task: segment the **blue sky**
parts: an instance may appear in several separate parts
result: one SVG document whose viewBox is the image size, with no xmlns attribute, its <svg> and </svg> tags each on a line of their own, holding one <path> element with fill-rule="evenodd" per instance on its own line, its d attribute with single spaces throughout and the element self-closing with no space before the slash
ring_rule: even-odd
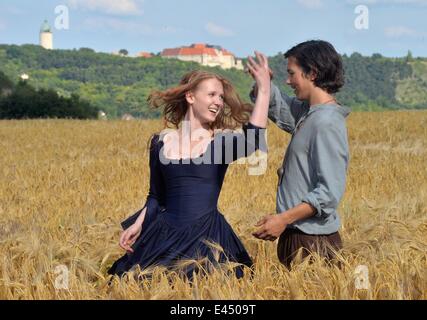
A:
<svg viewBox="0 0 427 320">
<path fill-rule="evenodd" d="M 311 39 L 323 39 L 331 42 L 340 53 L 350 54 L 356 51 L 366 55 L 377 53 L 392 57 L 405 55 L 410 49 L 414 56 L 427 57 L 427 0 L 245 0 L 217 0 L 213 1 L 189 0 L 0 0 L 0 44 L 11 44 L 38 43 L 38 33 L 44 19 L 47 18 L 54 31 L 54 48 L 63 49 L 90 47 L 97 51 L 112 52 L 123 48 L 134 54 L 140 51 L 158 52 L 165 48 L 175 47 L 200 42 L 220 45 L 234 53 L 239 57 L 247 57 L 256 49 L 270 55 L 285 51 L 297 43 Z M 64 30 L 55 29 L 55 22 L 63 17 L 55 13 L 55 8 L 59 5 L 64 5 L 68 8 L 69 18 L 69 28 Z M 365 5 L 363 13 L 368 16 L 369 25 L 364 25 L 367 29 L 354 26 L 356 20 L 360 22 L 360 12 L 354 12 L 358 5 Z"/>
</svg>

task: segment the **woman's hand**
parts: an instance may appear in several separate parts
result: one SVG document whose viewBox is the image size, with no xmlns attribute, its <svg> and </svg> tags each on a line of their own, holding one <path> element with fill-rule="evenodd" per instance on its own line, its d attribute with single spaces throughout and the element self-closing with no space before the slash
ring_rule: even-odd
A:
<svg viewBox="0 0 427 320">
<path fill-rule="evenodd" d="M 255 56 L 256 54 L 257 62 L 250 56 L 248 58 L 248 62 L 247 66 L 249 74 L 251 75 L 256 82 L 256 87 L 257 85 L 258 90 L 263 90 L 270 87 L 270 82 L 272 78 L 272 72 L 268 65 L 268 61 L 267 57 L 263 54 L 255 50 Z"/>
<path fill-rule="evenodd" d="M 136 222 L 136 223 L 130 226 L 129 228 L 122 232 L 119 243 L 120 247 L 127 251 L 128 252 L 133 253 L 134 251 L 131 247 L 135 242 L 141 233 L 142 229 L 142 225 L 140 223 Z"/>
</svg>

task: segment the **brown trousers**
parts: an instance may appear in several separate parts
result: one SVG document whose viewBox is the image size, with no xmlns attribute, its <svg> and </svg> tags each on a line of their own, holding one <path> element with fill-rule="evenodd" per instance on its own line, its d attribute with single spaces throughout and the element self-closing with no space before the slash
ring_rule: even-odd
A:
<svg viewBox="0 0 427 320">
<path fill-rule="evenodd" d="M 285 265 L 290 271 L 292 262 L 295 258 L 300 250 L 301 252 L 301 257 L 304 258 L 308 257 L 312 253 L 316 253 L 330 261 L 335 257 L 334 251 L 337 251 L 342 248 L 342 241 L 338 232 L 327 235 L 310 235 L 303 232 L 298 229 L 287 228 L 281 235 L 278 242 L 277 251 L 278 257 L 281 263 Z"/>
</svg>

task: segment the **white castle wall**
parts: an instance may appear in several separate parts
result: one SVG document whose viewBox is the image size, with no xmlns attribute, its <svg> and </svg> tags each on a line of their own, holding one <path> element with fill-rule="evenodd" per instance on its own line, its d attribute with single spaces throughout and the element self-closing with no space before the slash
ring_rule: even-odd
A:
<svg viewBox="0 0 427 320">
<path fill-rule="evenodd" d="M 216 66 L 220 67 L 224 69 L 237 68 L 235 69 L 243 70 L 243 66 L 241 60 L 235 60 L 234 56 L 228 55 L 224 56 L 221 52 L 217 51 L 218 56 L 213 56 L 205 54 L 201 55 L 186 55 L 166 56 L 163 58 L 175 58 L 184 61 L 191 61 L 199 63 L 205 66 L 215 67 Z"/>
</svg>

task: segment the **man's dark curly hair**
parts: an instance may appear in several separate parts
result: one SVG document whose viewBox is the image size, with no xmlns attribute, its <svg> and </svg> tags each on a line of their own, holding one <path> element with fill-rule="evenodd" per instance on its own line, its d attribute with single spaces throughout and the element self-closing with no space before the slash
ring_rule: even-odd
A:
<svg viewBox="0 0 427 320">
<path fill-rule="evenodd" d="M 328 42 L 320 40 L 311 40 L 299 44 L 293 47 L 284 54 L 285 58 L 294 57 L 298 65 L 302 68 L 303 72 L 307 75 L 312 71 L 315 76 L 314 84 L 331 94 L 338 92 L 340 88 L 344 85 L 344 71 L 341 56 L 336 51 L 334 47 Z"/>
</svg>

